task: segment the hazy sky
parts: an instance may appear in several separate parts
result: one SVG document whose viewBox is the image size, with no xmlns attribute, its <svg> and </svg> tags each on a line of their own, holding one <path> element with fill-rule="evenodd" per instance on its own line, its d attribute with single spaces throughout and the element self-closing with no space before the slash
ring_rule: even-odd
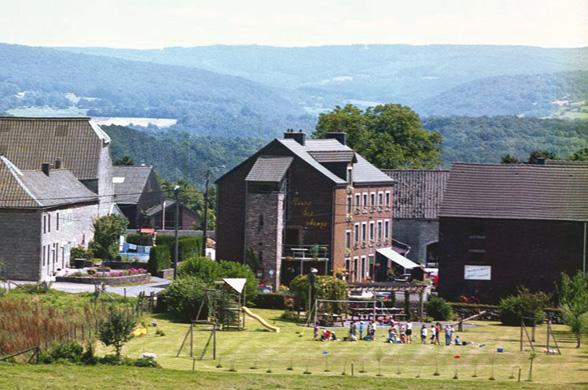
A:
<svg viewBox="0 0 588 390">
<path fill-rule="evenodd" d="M 446 43 L 469 44 L 517 44 L 550 47 L 571 47 L 588 46 L 588 0 L 287 0 L 22 0 L 0 0 L 0 42 L 50 46 L 98 46 L 148 48 L 218 44 L 261 44 L 281 46 L 297 46 L 363 43 L 396 43 L 419 44 Z"/>
</svg>

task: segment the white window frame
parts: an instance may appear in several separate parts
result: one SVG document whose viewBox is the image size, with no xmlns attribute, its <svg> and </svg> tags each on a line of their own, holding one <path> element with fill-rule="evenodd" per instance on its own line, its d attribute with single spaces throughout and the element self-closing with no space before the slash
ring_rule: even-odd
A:
<svg viewBox="0 0 588 390">
<path fill-rule="evenodd" d="M 378 206 L 384 206 L 384 193 L 383 191 L 379 191 L 377 195 L 377 200 Z"/>
<path fill-rule="evenodd" d="M 356 209 L 361 207 L 361 195 L 360 193 L 356 193 L 354 198 L 355 200 L 355 201 L 354 205 Z"/>
<path fill-rule="evenodd" d="M 352 245 L 352 231 L 350 230 L 346 230 L 345 233 L 345 245 L 346 249 L 351 249 Z"/>
<path fill-rule="evenodd" d="M 390 222 L 389 220 L 385 220 L 384 223 L 384 239 L 388 239 L 390 235 Z"/>
<path fill-rule="evenodd" d="M 368 207 L 368 203 L 369 199 L 368 194 L 369 193 L 365 192 L 363 193 L 362 194 L 362 206 L 364 207 Z"/>
<path fill-rule="evenodd" d="M 361 238 L 360 229 L 360 223 L 355 223 L 354 226 L 354 234 L 353 239 L 354 237 L 354 243 L 357 244 L 360 242 L 360 236 Z"/>
<path fill-rule="evenodd" d="M 362 222 L 361 236 L 362 242 L 366 242 L 367 240 L 368 235 L 367 228 L 367 222 Z"/>
<path fill-rule="evenodd" d="M 359 258 L 360 257 L 356 256 L 354 258 L 353 256 L 352 268 L 353 268 L 352 272 L 353 278 L 353 282 L 357 281 L 359 264 Z"/>
<path fill-rule="evenodd" d="M 370 241 L 374 241 L 375 239 L 375 223 L 374 221 L 370 221 L 369 233 L 369 237 Z"/>
<path fill-rule="evenodd" d="M 370 206 L 375 207 L 376 205 L 377 197 L 377 193 L 375 192 L 371 192 L 370 195 Z"/>
<path fill-rule="evenodd" d="M 391 191 L 385 191 L 385 205 L 386 207 L 390 207 L 391 205 Z"/>
<path fill-rule="evenodd" d="M 346 212 L 348 215 L 352 213 L 353 208 L 353 204 L 352 203 L 353 199 L 351 195 L 347 196 Z"/>
<path fill-rule="evenodd" d="M 378 220 L 377 223 L 377 229 L 376 236 L 378 241 L 382 240 L 383 238 L 383 234 L 382 230 L 383 222 L 382 220 Z"/>
<path fill-rule="evenodd" d="M 361 281 L 363 281 L 366 277 L 367 259 L 365 255 L 363 256 L 361 256 L 361 261 L 360 265 L 361 271 Z"/>
</svg>

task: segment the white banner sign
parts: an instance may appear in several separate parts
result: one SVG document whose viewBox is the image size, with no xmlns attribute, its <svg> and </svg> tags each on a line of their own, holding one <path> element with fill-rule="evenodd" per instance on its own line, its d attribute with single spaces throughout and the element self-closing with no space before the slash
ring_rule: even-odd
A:
<svg viewBox="0 0 588 390">
<path fill-rule="evenodd" d="M 464 280 L 491 280 L 491 266 L 471 265 L 464 265 Z"/>
</svg>

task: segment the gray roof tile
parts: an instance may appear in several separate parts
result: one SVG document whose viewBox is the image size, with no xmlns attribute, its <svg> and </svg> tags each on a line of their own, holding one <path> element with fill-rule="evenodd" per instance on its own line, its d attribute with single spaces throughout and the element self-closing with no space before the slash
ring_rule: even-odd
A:
<svg viewBox="0 0 588 390">
<path fill-rule="evenodd" d="M 588 168 L 567 166 L 514 164 L 508 165 L 454 164 L 451 170 L 440 213 L 440 217 L 463 217 L 484 218 L 588 221 Z"/>
<path fill-rule="evenodd" d="M 259 156 L 248 174 L 245 180 L 251 182 L 280 182 L 284 177 L 293 160 L 293 157 L 287 157 Z"/>
<path fill-rule="evenodd" d="M 113 179 L 116 204 L 138 204 L 146 185 L 150 175 L 154 169 L 150 166 L 113 166 Z"/>
</svg>

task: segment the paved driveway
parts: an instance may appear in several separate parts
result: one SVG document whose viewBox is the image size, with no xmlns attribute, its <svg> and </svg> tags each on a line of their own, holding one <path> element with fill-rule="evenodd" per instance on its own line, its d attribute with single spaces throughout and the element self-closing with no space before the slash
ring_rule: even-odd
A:
<svg viewBox="0 0 588 390">
<path fill-rule="evenodd" d="M 121 295 L 133 296 L 137 296 L 142 292 L 149 296 L 152 292 L 157 293 L 163 290 L 171 283 L 169 280 L 155 277 L 152 277 L 150 282 L 145 284 L 130 286 L 106 286 L 106 291 Z M 90 284 L 85 284 L 62 282 L 52 282 L 51 288 L 61 291 L 72 293 L 93 292 L 95 289 L 94 285 Z M 17 284 L 25 284 L 29 282 L 17 282 Z M 0 287 L 3 287 L 1 282 Z"/>
</svg>

